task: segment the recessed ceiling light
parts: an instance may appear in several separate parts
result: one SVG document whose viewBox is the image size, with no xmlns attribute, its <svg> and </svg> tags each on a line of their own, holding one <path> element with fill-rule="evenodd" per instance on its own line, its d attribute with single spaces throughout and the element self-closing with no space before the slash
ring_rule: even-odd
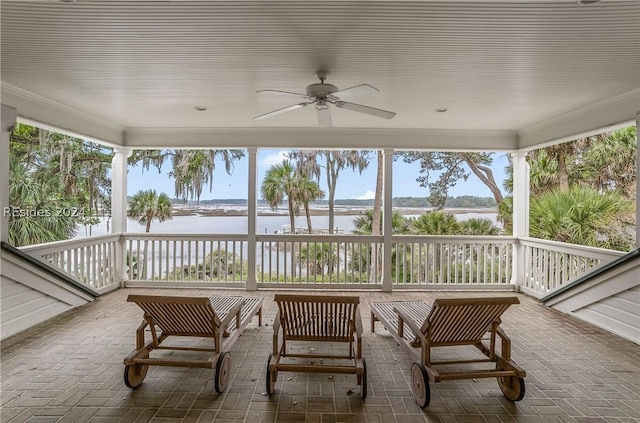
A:
<svg viewBox="0 0 640 423">
<path fill-rule="evenodd" d="M 577 0 L 577 5 L 583 6 L 587 6 L 594 5 L 601 2 L 603 0 Z"/>
<path fill-rule="evenodd" d="M 194 109 L 198 111 L 205 111 L 209 109 L 205 106 L 194 106 Z"/>
<path fill-rule="evenodd" d="M 446 108 L 436 108 L 435 111 L 439 113 L 443 113 L 448 111 L 448 109 Z"/>
</svg>

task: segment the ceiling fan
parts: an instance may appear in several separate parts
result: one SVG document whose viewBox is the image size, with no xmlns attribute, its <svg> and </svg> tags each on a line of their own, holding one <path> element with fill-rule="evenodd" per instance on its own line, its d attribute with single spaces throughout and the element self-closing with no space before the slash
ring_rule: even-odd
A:
<svg viewBox="0 0 640 423">
<path fill-rule="evenodd" d="M 343 99 L 350 99 L 360 95 L 379 92 L 377 88 L 367 84 L 362 84 L 341 90 L 334 85 L 324 82 L 326 78 L 326 72 L 319 71 L 315 73 L 321 81 L 307 86 L 306 90 L 306 94 L 276 90 L 259 90 L 256 92 L 288 97 L 297 97 L 304 100 L 298 103 L 254 117 L 255 121 L 264 119 L 314 104 L 317 112 L 319 127 L 331 127 L 332 123 L 329 105 L 370 115 L 386 119 L 392 119 L 397 113 L 345 101 Z"/>
</svg>

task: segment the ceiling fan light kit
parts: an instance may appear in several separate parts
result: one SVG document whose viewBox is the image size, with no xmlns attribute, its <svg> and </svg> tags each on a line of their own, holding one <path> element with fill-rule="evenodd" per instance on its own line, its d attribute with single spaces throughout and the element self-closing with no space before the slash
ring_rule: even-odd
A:
<svg viewBox="0 0 640 423">
<path fill-rule="evenodd" d="M 345 109 L 385 119 L 390 119 L 394 117 L 396 113 L 381 109 L 349 102 L 343 100 L 366 94 L 380 92 L 377 88 L 367 84 L 362 84 L 341 90 L 333 84 L 325 83 L 326 72 L 315 72 L 320 80 L 320 83 L 315 83 L 306 87 L 306 94 L 277 90 L 270 90 L 268 89 L 256 91 L 259 93 L 263 93 L 276 96 L 296 97 L 305 99 L 309 101 L 299 103 L 279 109 L 254 117 L 255 121 L 264 119 L 314 104 L 316 109 L 319 127 L 323 128 L 332 126 L 331 115 L 329 105 L 331 104 L 339 108 Z"/>
</svg>

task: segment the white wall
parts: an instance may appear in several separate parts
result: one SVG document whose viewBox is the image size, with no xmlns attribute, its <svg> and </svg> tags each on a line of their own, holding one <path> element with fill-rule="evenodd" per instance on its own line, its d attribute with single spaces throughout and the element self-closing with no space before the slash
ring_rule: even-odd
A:
<svg viewBox="0 0 640 423">
<path fill-rule="evenodd" d="M 630 262 L 620 265 L 545 302 L 548 306 L 581 319 L 634 342 L 640 345 L 640 259 L 636 258 Z"/>
<path fill-rule="evenodd" d="M 15 334 L 45 321 L 75 307 L 85 304 L 93 300 L 92 296 L 64 284 L 51 275 L 16 256 L 2 250 L 0 254 L 0 340 Z"/>
</svg>

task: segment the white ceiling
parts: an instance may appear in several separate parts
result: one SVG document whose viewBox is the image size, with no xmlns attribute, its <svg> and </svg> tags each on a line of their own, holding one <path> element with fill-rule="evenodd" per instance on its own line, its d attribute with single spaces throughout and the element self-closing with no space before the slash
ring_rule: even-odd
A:
<svg viewBox="0 0 640 423">
<path fill-rule="evenodd" d="M 281 1 L 79 1 L 1 1 L 1 55 L 2 103 L 16 107 L 23 117 L 110 142 L 130 145 L 157 143 L 198 144 L 202 134 L 219 134 L 226 144 L 241 134 L 259 146 L 292 134 L 316 143 L 330 135 L 356 134 L 354 146 L 378 133 L 403 140 L 400 144 L 415 144 L 435 133 L 440 144 L 461 134 L 467 137 L 455 147 L 478 148 L 474 134 L 498 140 L 492 147 L 523 147 L 631 120 L 640 108 L 640 1 L 607 1 L 591 6 L 577 6 L 574 1 L 413 1 Z M 295 103 L 298 99 L 274 98 L 255 92 L 263 88 L 301 92 L 316 79 L 315 70 L 327 69 L 328 81 L 341 89 L 366 82 L 381 91 L 352 101 L 397 112 L 395 119 L 386 120 L 339 109 L 332 109 L 334 129 L 320 130 L 311 106 L 261 121 L 252 120 L 254 116 Z M 209 107 L 205 112 L 194 111 L 194 106 Z M 183 140 L 176 141 L 176 134 L 186 134 Z M 444 106 L 446 113 L 434 112 Z"/>
</svg>

